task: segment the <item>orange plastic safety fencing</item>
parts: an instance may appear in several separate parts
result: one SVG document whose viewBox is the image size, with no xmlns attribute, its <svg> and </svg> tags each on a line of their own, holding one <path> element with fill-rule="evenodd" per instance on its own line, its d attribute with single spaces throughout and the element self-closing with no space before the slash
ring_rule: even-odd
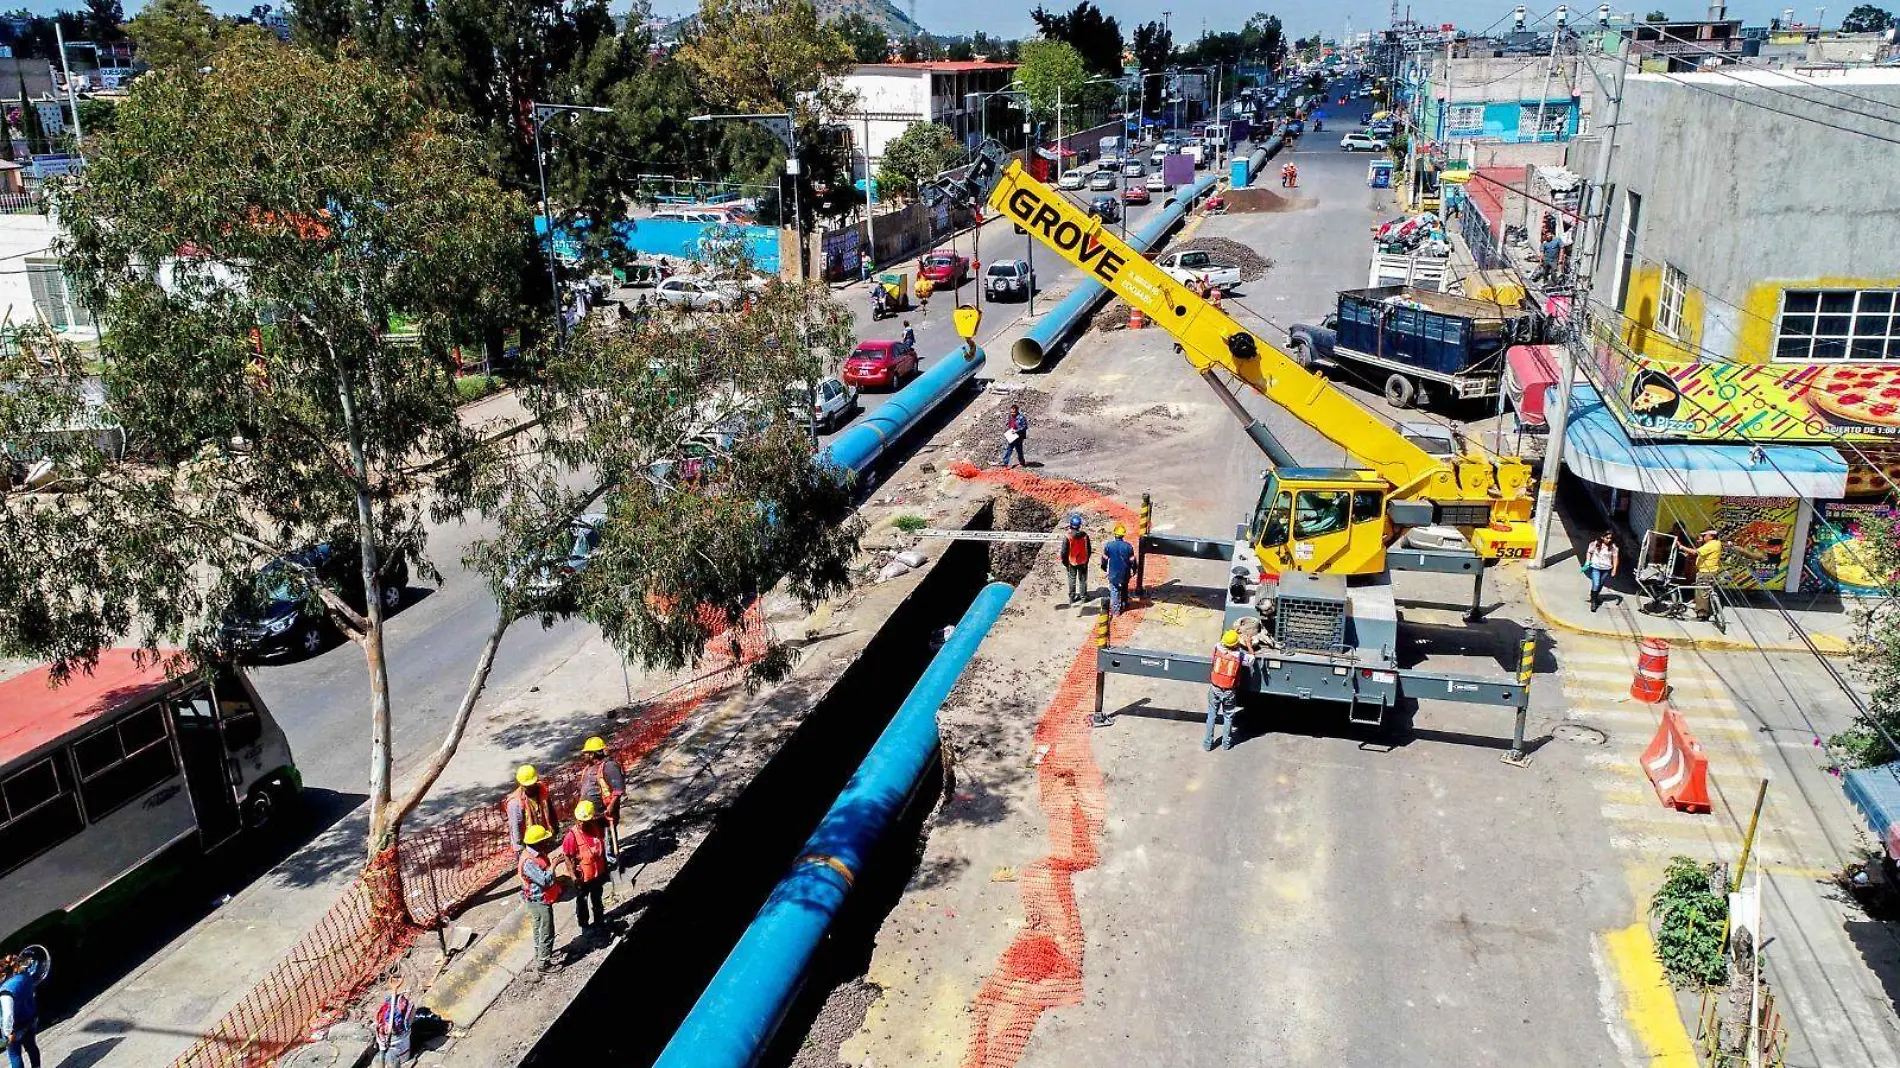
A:
<svg viewBox="0 0 1900 1068">
<path fill-rule="evenodd" d="M 1084 639 L 1037 723 L 1033 740 L 1042 757 L 1038 770 L 1038 802 L 1048 821 L 1048 852 L 1018 874 L 1025 923 L 979 989 L 972 1008 L 972 1029 L 962 1068 L 1014 1068 L 1043 1014 L 1051 1008 L 1081 1004 L 1085 935 L 1074 892 L 1074 876 L 1099 862 L 1098 843 L 1107 804 L 1102 772 L 1093 755 L 1090 720 L 1094 697 L 1096 648 L 1092 636 Z M 1061 510 L 1092 512 L 1136 530 L 1137 511 L 1086 485 L 1015 469 L 981 468 L 960 462 L 949 469 L 961 477 L 993 483 Z M 1111 642 L 1127 641 L 1141 621 L 1143 609 L 1133 605 L 1111 623 Z M 1146 561 L 1146 580 L 1157 583 L 1167 580 L 1167 558 Z"/>
<path fill-rule="evenodd" d="M 342 1017 L 382 971 L 423 932 L 446 923 L 484 889 L 512 869 L 514 861 L 499 795 L 497 801 L 405 836 L 399 844 L 365 868 L 308 934 L 198 1042 L 173 1062 L 172 1068 L 260 1068 L 305 1041 L 314 1029 Z M 707 698 L 733 685 L 768 645 L 766 625 L 755 610 L 736 627 L 713 638 L 698 673 L 692 679 L 640 702 L 631 720 L 607 739 L 611 753 L 629 772 L 651 756 Z M 570 811 L 580 794 L 581 770 L 573 763 L 549 775 L 554 812 Z"/>
</svg>

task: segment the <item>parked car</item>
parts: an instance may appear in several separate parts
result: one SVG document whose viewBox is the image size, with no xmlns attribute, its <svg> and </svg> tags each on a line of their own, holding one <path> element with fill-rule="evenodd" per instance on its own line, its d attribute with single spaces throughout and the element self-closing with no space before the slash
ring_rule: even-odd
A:
<svg viewBox="0 0 1900 1068">
<path fill-rule="evenodd" d="M 1081 170 L 1072 169 L 1063 173 L 1058 180 L 1058 188 L 1065 190 L 1083 190 L 1089 174 Z"/>
<path fill-rule="evenodd" d="M 1365 132 L 1370 136 L 1379 139 L 1389 141 L 1395 131 L 1395 126 L 1389 121 L 1382 120 L 1369 125 Z"/>
<path fill-rule="evenodd" d="M 1089 207 L 1089 215 L 1101 218 L 1104 222 L 1115 222 L 1120 220 L 1122 213 L 1121 205 L 1114 196 L 1095 196 L 1091 201 Z"/>
<path fill-rule="evenodd" d="M 914 348 L 899 339 L 873 339 L 861 342 L 843 364 L 842 379 L 845 384 L 861 388 L 876 388 L 895 389 L 919 370 L 919 358 Z"/>
<path fill-rule="evenodd" d="M 1034 291 L 1036 283 L 1034 270 L 1025 259 L 1013 259 L 993 262 L 984 268 L 984 292 L 990 300 L 1022 299 L 1027 300 Z"/>
<path fill-rule="evenodd" d="M 661 303 L 694 310 L 722 311 L 737 307 L 741 299 L 740 291 L 736 288 L 721 285 L 712 281 L 681 277 L 673 277 L 662 282 L 654 290 L 654 298 Z"/>
<path fill-rule="evenodd" d="M 1145 184 L 1131 184 L 1123 191 L 1123 199 L 1125 204 L 1150 204 L 1152 199 L 1151 193 Z"/>
<path fill-rule="evenodd" d="M 1151 193 L 1160 193 L 1168 191 L 1169 187 L 1163 174 L 1158 170 L 1148 175 L 1144 183 L 1146 189 Z"/>
<path fill-rule="evenodd" d="M 954 289 L 961 286 L 968 278 L 970 263 L 969 258 L 947 250 L 939 250 L 930 253 L 923 258 L 919 273 L 920 277 L 929 280 L 937 287 Z"/>
<path fill-rule="evenodd" d="M 1186 284 L 1203 281 L 1220 289 L 1225 293 L 1233 293 L 1241 284 L 1241 272 L 1237 266 L 1218 263 L 1206 250 L 1187 249 L 1166 253 L 1156 258 L 1155 265 L 1177 281 Z"/>
<path fill-rule="evenodd" d="M 820 380 L 814 388 L 799 382 L 788 388 L 786 396 L 787 408 L 797 420 L 805 420 L 807 412 L 820 433 L 827 433 L 848 423 L 858 407 L 857 390 L 836 377 L 827 377 Z"/>
<path fill-rule="evenodd" d="M 1344 135 L 1340 142 L 1341 149 L 1349 152 L 1362 151 L 1380 152 L 1387 148 L 1387 143 L 1384 139 L 1374 136 L 1369 133 L 1354 131 Z"/>
<path fill-rule="evenodd" d="M 335 631 L 311 581 L 335 590 L 353 608 L 361 612 L 366 606 L 359 550 L 354 543 L 340 541 L 313 545 L 264 564 L 221 619 L 220 636 L 227 651 L 250 659 L 288 652 L 308 657 L 320 652 L 334 637 Z M 381 581 L 381 601 L 386 614 L 401 607 L 408 580 L 407 564 L 399 555 L 393 562 L 385 561 Z"/>
<path fill-rule="evenodd" d="M 571 579 L 586 569 L 601 540 L 601 529 L 607 518 L 604 513 L 587 513 L 577 517 L 544 550 L 532 554 L 514 565 L 504 579 L 504 585 L 519 593 L 530 608 L 549 609 L 557 607 L 552 601 L 561 594 L 572 595 Z"/>
<path fill-rule="evenodd" d="M 1131 178 L 1141 178 L 1146 176 L 1146 169 L 1142 163 L 1138 161 L 1129 161 L 1122 168 L 1122 173 L 1124 177 Z"/>
<path fill-rule="evenodd" d="M 1115 170 L 1104 167 L 1098 169 L 1090 175 L 1087 184 L 1088 190 L 1099 192 L 1116 190 L 1119 186 L 1119 177 Z"/>
</svg>

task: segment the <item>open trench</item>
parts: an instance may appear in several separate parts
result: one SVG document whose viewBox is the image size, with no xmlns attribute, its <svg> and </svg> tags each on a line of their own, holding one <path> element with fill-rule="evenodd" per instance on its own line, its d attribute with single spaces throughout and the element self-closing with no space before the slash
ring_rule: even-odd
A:
<svg viewBox="0 0 1900 1068">
<path fill-rule="evenodd" d="M 953 540 L 942 551 L 940 559 L 763 769 L 715 819 L 712 831 L 520 1064 L 564 1068 L 582 1059 L 648 1066 L 658 1056 L 931 660 L 935 636 L 955 624 L 991 578 L 1014 583 L 1028 571 L 1038 547 Z M 851 1019 L 850 996 L 868 964 L 875 934 L 913 875 L 922 852 L 926 823 L 941 791 L 941 765 L 933 761 L 903 814 L 882 840 L 820 950 L 797 999 L 760 1064 L 772 1068 L 836 1063 L 810 1056 L 847 1036 L 813 1033 L 858 1026 L 865 997 Z M 1050 530 L 1056 519 L 1044 505 L 1007 496 L 980 509 L 966 529 Z"/>
</svg>

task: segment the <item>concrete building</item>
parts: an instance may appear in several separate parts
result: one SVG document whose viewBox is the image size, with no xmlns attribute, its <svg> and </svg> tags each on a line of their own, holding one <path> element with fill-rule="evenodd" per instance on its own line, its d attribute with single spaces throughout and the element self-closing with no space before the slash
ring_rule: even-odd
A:
<svg viewBox="0 0 1900 1068">
<path fill-rule="evenodd" d="M 1743 57 L 1745 44 L 1741 21 L 1725 18 L 1725 4 L 1711 5 L 1710 18 L 1703 21 L 1642 22 L 1629 24 L 1622 32 L 1631 41 L 1631 54 L 1639 59 L 1644 70 L 1670 72 L 1693 71 L 1711 62 L 1734 63 Z"/>
<path fill-rule="evenodd" d="M 1016 64 L 984 61 L 925 61 L 858 65 L 840 79 L 842 87 L 856 95 L 859 112 L 891 116 L 852 124 L 853 136 L 866 141 L 870 158 L 881 158 L 886 145 L 915 121 L 937 122 L 949 128 L 965 143 L 982 129 L 983 102 L 968 99 L 968 94 L 992 92 L 1008 86 L 1014 75 Z"/>
<path fill-rule="evenodd" d="M 7 267 L 0 270 L 0 328 L 38 322 L 49 326 L 75 342 L 93 342 L 99 337 L 96 320 L 67 282 L 53 246 L 61 231 L 58 222 L 44 210 L 37 193 L 0 195 L 0 263 Z"/>
<path fill-rule="evenodd" d="M 1852 586 L 1824 562 L 1869 498 L 1885 497 L 1900 476 L 1900 260 L 1900 203 L 1891 196 L 1891 175 L 1900 170 L 1900 146 L 1863 134 L 1841 107 L 1890 111 L 1900 106 L 1900 70 L 1856 68 L 1802 81 L 1784 73 L 1725 66 L 1720 72 L 1628 75 L 1609 176 L 1602 256 L 1590 294 L 1593 331 L 1568 441 L 1568 469 L 1592 484 L 1611 513 L 1626 517 L 1632 530 L 1717 527 L 1750 541 L 1731 569 L 1731 584 L 1793 591 L 1819 585 Z"/>
<path fill-rule="evenodd" d="M 1453 158 L 1475 158 L 1459 150 L 1464 144 L 1559 144 L 1578 134 L 1583 116 L 1579 82 L 1580 64 L 1575 55 L 1494 57 L 1452 58 L 1436 53 L 1421 57 L 1415 114 L 1421 137 L 1444 147 Z M 1520 157 L 1500 160 L 1480 159 L 1484 165 L 1531 161 Z"/>
</svg>

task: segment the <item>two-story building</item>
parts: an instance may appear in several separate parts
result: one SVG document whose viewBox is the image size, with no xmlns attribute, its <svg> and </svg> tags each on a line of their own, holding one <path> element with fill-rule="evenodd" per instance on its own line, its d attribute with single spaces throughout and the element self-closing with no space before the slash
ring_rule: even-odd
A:
<svg viewBox="0 0 1900 1068">
<path fill-rule="evenodd" d="M 1628 72 L 1609 169 L 1600 260 L 1588 296 L 1592 328 L 1573 405 L 1566 463 L 1632 531 L 1717 528 L 1734 549 L 1727 572 L 1731 585 L 1782 590 L 1857 586 L 1851 543 L 1857 515 L 1887 499 L 1900 479 L 1900 248 L 1900 200 L 1892 195 L 1892 175 L 1900 171 L 1900 144 L 1840 110 L 1900 108 L 1900 69 L 1832 71 L 1823 83 L 1735 65 L 1697 73 Z"/>
<path fill-rule="evenodd" d="M 1004 89 L 1014 78 L 1016 64 L 985 61 L 925 61 L 861 64 L 840 78 L 841 88 L 855 95 L 857 113 L 872 117 L 849 122 L 854 137 L 866 142 L 859 148 L 873 160 L 882 158 L 887 144 L 901 135 L 910 124 L 920 121 L 936 122 L 949 128 L 965 143 L 983 131 L 986 98 L 972 96 Z"/>
</svg>

